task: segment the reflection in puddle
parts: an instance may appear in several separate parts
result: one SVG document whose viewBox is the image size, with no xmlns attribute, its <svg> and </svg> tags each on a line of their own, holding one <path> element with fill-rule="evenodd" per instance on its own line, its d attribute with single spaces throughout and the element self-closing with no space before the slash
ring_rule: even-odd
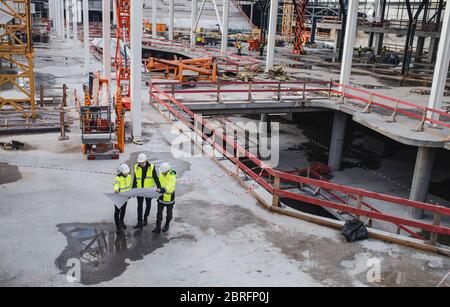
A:
<svg viewBox="0 0 450 307">
<path fill-rule="evenodd" d="M 137 261 L 143 259 L 143 257 L 162 247 L 171 240 L 165 235 L 154 235 L 151 231 L 151 226 L 137 231 L 129 230 L 123 233 L 116 233 L 115 228 L 113 224 L 83 224 L 75 223 L 71 224 L 61 224 L 56 227 L 66 236 L 68 243 L 67 247 L 56 260 L 56 265 L 65 275 L 72 266 L 67 264 L 69 259 L 78 259 L 81 264 L 81 283 L 87 285 L 98 284 L 98 283 L 111 280 L 121 275 L 127 268 L 130 261 Z M 171 239 L 192 240 L 192 237 L 182 237 L 184 236 Z"/>
</svg>

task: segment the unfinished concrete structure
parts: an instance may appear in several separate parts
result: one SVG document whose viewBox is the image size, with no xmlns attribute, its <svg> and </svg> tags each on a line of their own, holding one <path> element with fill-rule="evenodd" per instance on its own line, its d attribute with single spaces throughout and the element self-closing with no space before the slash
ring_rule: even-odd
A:
<svg viewBox="0 0 450 307">
<path fill-rule="evenodd" d="M 448 71 L 448 45 L 450 9 L 442 9 L 443 25 L 436 62 L 444 68 L 436 69 L 429 99 L 411 92 L 407 84 L 384 87 L 354 52 L 356 33 L 365 27 L 358 23 L 359 1 L 349 0 L 345 16 L 345 35 L 342 39 L 342 62 L 325 60 L 331 51 L 305 45 L 306 54 L 292 55 L 292 46 L 278 44 L 282 1 L 272 1 L 263 52 L 248 49 L 261 33 L 234 36 L 233 31 L 259 17 L 255 1 L 223 1 L 224 10 L 213 8 L 220 3 L 205 1 L 206 17 L 201 18 L 195 2 L 170 1 L 133 1 L 129 11 L 125 1 L 103 3 L 103 24 L 85 22 L 77 17 L 90 18 L 90 13 L 79 14 L 76 4 L 69 2 L 70 13 L 61 19 L 60 9 L 52 7 L 49 16 L 60 21 L 53 24 L 50 44 L 36 44 L 36 78 L 39 85 L 51 76 L 54 81 L 46 90 L 49 96 L 57 92 L 62 80 L 69 90 L 62 97 L 56 94 L 51 101 L 42 97 L 42 113 L 55 106 L 60 113 L 60 134 L 32 134 L 28 121 L 20 131 L 13 126 L 0 127 L 1 141 L 19 140 L 27 145 L 17 152 L 5 151 L 0 157 L 0 201 L 5 211 L 1 218 L 0 229 L 13 234 L 1 240 L 0 283 L 4 285 L 72 285 L 67 275 L 72 259 L 81 261 L 81 284 L 93 285 L 290 286 L 396 286 L 448 286 L 450 219 L 449 198 L 429 194 L 429 187 L 433 177 L 448 179 L 450 120 L 445 110 L 445 83 Z M 116 234 L 112 222 L 112 207 L 103 193 L 110 192 L 115 170 L 120 163 L 134 164 L 139 152 L 145 152 L 154 163 L 170 162 L 178 172 L 177 204 L 175 208 L 175 224 L 166 235 L 156 236 L 148 228 Z M 109 119 L 117 139 L 121 128 L 125 136 L 119 160 L 84 160 L 79 148 L 85 131 L 79 109 L 88 104 L 101 107 L 97 94 L 82 89 L 88 83 L 107 82 L 110 93 L 108 103 L 115 111 L 116 119 Z M 218 60 L 220 78 L 219 82 L 198 82 L 194 74 L 187 84 L 165 79 L 166 74 L 143 72 L 143 55 L 170 59 L 175 56 L 193 60 L 210 57 Z M 356 218 L 367 225 L 371 240 L 347 244 L 339 234 L 345 222 Z M 155 15 L 150 8 L 156 4 L 159 11 L 168 12 L 167 21 L 152 20 L 152 32 L 145 32 L 143 19 Z M 381 262 L 383 280 L 374 281 L 366 276 L 373 258 Z M 196 38 L 216 31 L 209 19 L 219 22 L 219 35 L 214 44 L 199 42 Z M 116 53 L 109 51 L 115 23 L 125 35 L 116 36 L 127 48 L 118 48 Z M 355 158 L 356 154 L 378 152 L 379 167 L 366 166 L 374 161 Z M 104 46 L 90 44 L 91 53 L 86 60 L 85 45 L 101 35 Z M 246 44 L 241 56 L 227 43 L 241 40 Z M 250 128 L 260 122 L 273 124 L 267 134 Z M 102 77 L 89 80 L 84 63 L 89 63 L 90 72 L 101 72 Z M 135 219 L 132 199 L 125 223 L 131 225 Z M 319 30 L 327 27 L 312 9 L 313 21 Z M 167 30 L 154 37 L 158 23 L 169 23 Z M 63 36 L 67 24 L 72 26 L 73 37 Z M 393 148 L 389 157 L 378 140 Z M 375 43 L 380 40 L 376 27 L 371 25 Z M 249 4 L 253 9 L 248 17 L 241 16 Z M 189 34 L 170 41 L 176 31 Z M 84 8 L 95 8 L 95 1 L 85 1 Z M 269 156 L 259 144 L 270 143 Z M 353 146 L 361 137 L 364 133 L 362 146 Z M 185 26 L 176 25 L 181 18 L 186 20 Z M 132 5 L 144 6 L 144 10 L 134 10 Z M 164 264 L 169 260 L 172 265 L 169 270 Z M 314 1 L 312 7 L 325 4 Z M 362 84 L 374 86 L 363 90 Z"/>
</svg>

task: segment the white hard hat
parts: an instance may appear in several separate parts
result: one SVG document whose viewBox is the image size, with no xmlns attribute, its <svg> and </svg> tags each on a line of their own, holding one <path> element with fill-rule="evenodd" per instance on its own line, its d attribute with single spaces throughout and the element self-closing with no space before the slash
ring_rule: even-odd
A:
<svg viewBox="0 0 450 307">
<path fill-rule="evenodd" d="M 142 153 L 138 155 L 137 161 L 138 163 L 142 163 L 147 161 L 147 157 L 146 154 Z"/>
<path fill-rule="evenodd" d="M 128 174 L 130 173 L 130 169 L 128 165 L 126 164 L 121 164 L 119 168 L 119 171 L 124 174 Z"/>
<path fill-rule="evenodd" d="M 169 163 L 162 163 L 159 168 L 159 172 L 162 173 L 163 173 L 167 172 L 171 170 L 171 167 Z"/>
</svg>

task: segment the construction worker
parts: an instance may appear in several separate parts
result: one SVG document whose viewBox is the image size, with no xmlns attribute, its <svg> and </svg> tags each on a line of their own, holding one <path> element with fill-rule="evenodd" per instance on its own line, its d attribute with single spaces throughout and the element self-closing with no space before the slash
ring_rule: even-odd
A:
<svg viewBox="0 0 450 307">
<path fill-rule="evenodd" d="M 161 226 L 163 215 L 163 211 L 165 207 L 167 209 L 165 226 L 162 230 L 163 232 L 167 232 L 169 229 L 169 225 L 173 215 L 173 208 L 175 204 L 176 173 L 171 167 L 169 163 L 162 163 L 159 169 L 159 174 L 158 176 L 161 187 L 159 191 L 161 195 L 158 200 L 158 206 L 156 228 L 152 231 L 155 233 L 160 233 L 161 231 Z"/>
<path fill-rule="evenodd" d="M 129 191 L 132 187 L 132 178 L 130 174 L 130 169 L 127 164 L 121 164 L 118 170 L 118 173 L 115 179 L 114 186 L 114 193 L 119 193 Z M 120 209 L 115 206 L 115 212 L 114 217 L 117 230 L 119 233 L 122 229 L 126 229 L 127 227 L 124 222 L 124 217 L 125 217 L 127 202 Z"/>
<path fill-rule="evenodd" d="M 262 57 L 264 53 L 264 49 L 265 45 L 263 41 L 261 41 L 259 47 L 260 57 Z"/>
<path fill-rule="evenodd" d="M 358 49 L 358 54 L 360 58 L 363 52 L 363 47 L 360 45 Z"/>
<path fill-rule="evenodd" d="M 137 164 L 134 165 L 134 171 L 133 188 L 152 188 L 156 185 L 159 190 L 160 185 L 156 170 L 155 165 L 148 162 L 147 157 L 144 153 L 140 153 L 137 159 Z M 148 217 L 150 213 L 151 207 L 152 198 L 145 198 L 146 206 L 144 217 L 143 216 L 143 207 L 144 197 L 137 197 L 138 206 L 137 209 L 137 224 L 133 229 L 139 229 L 143 227 L 148 225 Z"/>
<path fill-rule="evenodd" d="M 238 50 L 237 54 L 240 55 L 242 55 L 242 50 L 243 46 L 241 41 L 237 41 L 236 46 L 237 50 Z"/>
<path fill-rule="evenodd" d="M 196 37 L 196 45 L 201 46 L 202 44 L 202 40 L 203 42 L 201 35 L 200 35 Z"/>
</svg>

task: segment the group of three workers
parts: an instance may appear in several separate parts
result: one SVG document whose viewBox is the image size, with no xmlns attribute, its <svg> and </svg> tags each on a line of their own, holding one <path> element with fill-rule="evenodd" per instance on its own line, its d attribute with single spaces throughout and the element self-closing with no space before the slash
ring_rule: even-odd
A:
<svg viewBox="0 0 450 307">
<path fill-rule="evenodd" d="M 157 203 L 158 205 L 156 226 L 153 233 L 168 232 L 175 202 L 176 172 L 172 168 L 169 163 L 162 163 L 157 170 L 155 165 L 149 162 L 145 154 L 141 153 L 138 157 L 137 162 L 134 166 L 134 177 L 131 176 L 129 166 L 125 164 L 120 165 L 114 184 L 114 192 L 117 193 L 125 192 L 134 188 L 156 188 L 156 192 L 160 193 Z M 137 225 L 133 228 L 140 229 L 148 225 L 148 217 L 150 213 L 152 198 L 145 198 L 146 206 L 145 212 L 143 215 L 143 207 L 144 197 L 137 197 L 138 206 L 137 209 Z M 114 216 L 117 229 L 119 232 L 127 228 L 124 221 L 127 203 L 125 203 L 120 209 L 116 207 Z M 166 216 L 165 226 L 161 229 L 164 207 L 167 211 Z"/>
</svg>

